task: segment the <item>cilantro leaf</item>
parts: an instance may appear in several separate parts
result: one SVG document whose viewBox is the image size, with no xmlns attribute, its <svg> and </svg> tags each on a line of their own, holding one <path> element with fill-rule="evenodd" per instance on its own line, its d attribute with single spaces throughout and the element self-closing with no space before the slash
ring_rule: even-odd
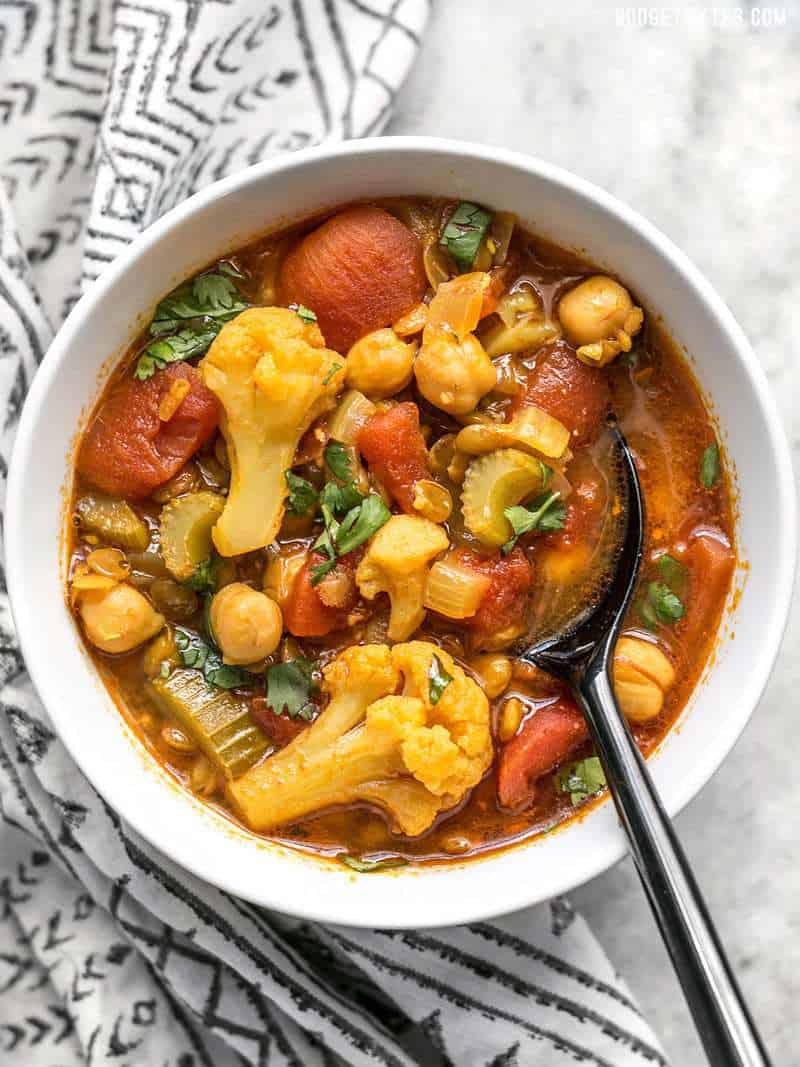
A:
<svg viewBox="0 0 800 1067">
<path fill-rule="evenodd" d="M 201 636 L 193 631 L 180 627 L 175 627 L 175 642 L 184 667 L 200 670 L 208 683 L 223 689 L 230 689 L 249 684 L 252 680 L 252 676 L 242 668 L 223 664 L 221 653 Z"/>
<path fill-rule="evenodd" d="M 707 489 L 713 488 L 719 478 L 721 470 L 719 446 L 715 443 L 706 448 L 702 454 L 700 466 L 700 477 L 702 485 Z"/>
<path fill-rule="evenodd" d="M 223 325 L 250 305 L 241 297 L 232 276 L 232 270 L 221 265 L 219 270 L 202 274 L 176 288 L 158 303 L 149 330 L 150 335 L 160 339 L 150 343 L 138 360 L 135 375 L 140 380 L 146 380 L 170 363 L 194 358 L 203 354 L 211 344 Z"/>
<path fill-rule="evenodd" d="M 233 279 L 227 274 L 207 272 L 181 284 L 158 303 L 150 327 L 150 333 L 155 336 L 170 333 L 189 320 L 196 319 L 214 319 L 225 322 L 249 306 L 240 295 Z"/>
<path fill-rule="evenodd" d="M 213 324 L 199 327 L 188 327 L 173 335 L 150 343 L 139 358 L 134 376 L 141 381 L 149 379 L 157 370 L 161 370 L 169 364 L 192 359 L 205 353 L 219 332 L 219 325 Z"/>
<path fill-rule="evenodd" d="M 324 452 L 325 461 L 332 474 L 342 482 L 349 482 L 353 478 L 351 457 L 347 447 L 343 443 L 331 440 L 326 446 Z"/>
<path fill-rule="evenodd" d="M 668 554 L 664 554 L 657 560 L 657 567 L 660 574 L 669 587 L 675 592 L 680 593 L 685 584 L 686 578 L 686 569 L 684 565 L 674 557 Z"/>
<path fill-rule="evenodd" d="M 217 560 L 207 559 L 199 563 L 190 577 L 184 580 L 182 584 L 203 595 L 210 595 L 216 592 L 217 586 Z"/>
<path fill-rule="evenodd" d="M 376 494 L 371 494 L 363 500 L 357 511 L 353 509 L 343 520 L 342 527 L 347 523 L 351 515 L 355 515 L 345 530 L 340 527 L 334 538 L 337 554 L 341 556 L 347 554 L 366 541 L 390 519 L 391 513 L 381 498 Z"/>
<path fill-rule="evenodd" d="M 337 858 L 344 865 L 360 873 L 368 873 L 406 866 L 408 861 L 400 856 L 375 858 L 363 857 L 357 857 L 346 854 L 340 854 Z"/>
<path fill-rule="evenodd" d="M 310 573 L 310 583 L 312 587 L 317 585 L 337 566 L 337 559 L 334 557 L 312 567 Z"/>
<path fill-rule="evenodd" d="M 193 292 L 202 314 L 227 313 L 235 304 L 239 296 L 235 283 L 227 274 L 210 273 L 201 275 L 194 279 L 192 286 Z"/>
<path fill-rule="evenodd" d="M 450 218 L 442 234 L 440 245 L 448 251 L 462 271 L 472 267 L 480 246 L 492 219 L 492 214 L 477 205 L 467 202 L 461 202 Z"/>
<path fill-rule="evenodd" d="M 266 672 L 267 686 L 267 703 L 275 715 L 286 713 L 291 719 L 300 718 L 310 721 L 313 717 L 316 710 L 311 698 L 317 687 L 313 677 L 313 663 L 304 655 L 291 660 L 271 666 Z"/>
<path fill-rule="evenodd" d="M 447 672 L 438 656 L 434 654 L 432 657 L 428 672 L 429 686 L 429 698 L 431 705 L 436 705 L 439 701 L 447 686 L 453 681 L 453 677 Z"/>
<path fill-rule="evenodd" d="M 303 322 L 307 325 L 317 321 L 317 317 L 314 311 L 302 304 L 290 304 L 289 308 L 297 313 Z"/>
<path fill-rule="evenodd" d="M 597 756 L 593 756 L 586 759 L 573 763 L 561 768 L 555 776 L 556 785 L 559 792 L 570 794 L 572 804 L 576 806 L 586 799 L 595 795 L 606 786 L 606 778 L 601 762 Z"/>
<path fill-rule="evenodd" d="M 523 535 L 532 532 L 544 533 L 558 531 L 564 527 L 566 516 L 566 506 L 560 498 L 560 491 L 550 493 L 546 492 L 538 496 L 527 505 L 505 508 L 504 513 L 512 527 L 514 536 L 502 546 L 503 553 L 508 554 L 514 547 L 518 538 Z"/>
<path fill-rule="evenodd" d="M 333 482 L 326 482 L 319 500 L 323 509 L 327 507 L 333 515 L 342 515 L 358 505 L 364 498 L 356 487 L 354 483 L 339 485 Z"/>
<path fill-rule="evenodd" d="M 322 381 L 322 385 L 328 385 L 337 372 L 342 368 L 343 364 L 339 363 L 332 363 L 325 376 Z"/>
<path fill-rule="evenodd" d="M 288 510 L 293 514 L 300 516 L 305 516 L 315 509 L 319 498 L 318 492 L 309 481 L 295 474 L 290 470 L 285 470 L 284 475 L 289 492 L 287 504 Z"/>
<path fill-rule="evenodd" d="M 685 613 L 685 607 L 677 595 L 663 582 L 650 582 L 648 587 L 647 598 L 651 605 L 659 622 L 670 626 L 681 619 Z"/>
</svg>

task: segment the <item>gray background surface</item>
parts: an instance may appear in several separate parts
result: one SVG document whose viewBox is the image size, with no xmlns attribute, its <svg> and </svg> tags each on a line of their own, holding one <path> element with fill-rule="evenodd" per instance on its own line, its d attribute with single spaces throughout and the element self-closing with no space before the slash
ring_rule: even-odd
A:
<svg viewBox="0 0 800 1067">
<path fill-rule="evenodd" d="M 523 150 L 566 167 L 604 187 L 646 215 L 694 259 L 737 315 L 762 361 L 778 399 L 799 470 L 800 413 L 796 347 L 800 336 L 800 231 L 797 204 L 800 143 L 800 14 L 797 1 L 754 7 L 679 5 L 660 8 L 660 27 L 620 28 L 616 13 L 631 10 L 602 0 L 591 5 L 572 0 L 546 6 L 539 0 L 439 0 L 419 61 L 401 95 L 389 132 L 453 136 Z M 796 713 L 799 675 L 800 613 L 796 596 L 790 625 L 775 672 L 753 720 L 724 767 L 676 822 L 777 1065 L 796 1063 L 800 984 L 800 874 L 795 859 L 800 833 L 796 814 L 800 720 Z M 573 895 L 662 1037 L 676 1067 L 704 1062 L 682 999 L 628 860 Z M 766 30 L 752 24 L 769 15 L 785 24 Z M 770 501 L 764 500 L 764 537 L 769 537 Z"/>
</svg>

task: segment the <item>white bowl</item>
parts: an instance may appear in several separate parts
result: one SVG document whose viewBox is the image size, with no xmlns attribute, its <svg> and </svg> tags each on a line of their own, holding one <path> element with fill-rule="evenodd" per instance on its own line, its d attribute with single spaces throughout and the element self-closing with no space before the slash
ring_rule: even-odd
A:
<svg viewBox="0 0 800 1067">
<path fill-rule="evenodd" d="M 574 887 L 611 866 L 625 851 L 625 841 L 609 801 L 556 833 L 479 861 L 364 875 L 258 840 L 191 797 L 145 754 L 109 697 L 82 647 L 64 600 L 62 527 L 74 437 L 115 364 L 165 291 L 203 265 L 269 229 L 353 199 L 415 193 L 467 198 L 515 212 L 533 231 L 575 248 L 630 283 L 649 311 L 658 313 L 688 354 L 713 407 L 738 490 L 737 539 L 745 566 L 736 577 L 740 595 L 712 664 L 679 721 L 650 763 L 670 814 L 684 806 L 718 768 L 754 710 L 776 656 L 789 605 L 795 558 L 795 500 L 789 452 L 764 375 L 748 342 L 717 294 L 686 257 L 648 222 L 595 186 L 543 162 L 494 148 L 426 138 L 385 138 L 301 152 L 247 169 L 198 193 L 151 226 L 118 258 L 80 301 L 55 339 L 32 385 L 18 430 L 8 484 L 6 533 L 8 583 L 24 657 L 59 735 L 87 777 L 120 815 L 155 846 L 196 875 L 240 896 L 294 915 L 353 925 L 412 928 L 465 922 L 518 909 Z"/>
</svg>

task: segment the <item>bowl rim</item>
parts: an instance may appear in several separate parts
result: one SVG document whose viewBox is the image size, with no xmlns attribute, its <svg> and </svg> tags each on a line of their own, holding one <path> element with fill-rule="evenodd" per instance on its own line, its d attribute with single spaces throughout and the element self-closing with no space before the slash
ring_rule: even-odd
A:
<svg viewBox="0 0 800 1067">
<path fill-rule="evenodd" d="M 754 712 L 770 676 L 787 622 L 793 591 L 797 546 L 796 498 L 790 451 L 777 406 L 764 372 L 741 327 L 716 291 L 690 259 L 646 218 L 598 186 L 558 166 L 523 153 L 477 143 L 437 137 L 376 137 L 305 149 L 253 165 L 200 190 L 151 224 L 127 246 L 81 297 L 57 333 L 37 371 L 26 398 L 14 442 L 7 481 L 5 542 L 8 591 L 22 654 L 34 684 L 72 758 L 102 796 L 144 839 L 196 876 L 234 894 L 307 919 L 359 926 L 376 926 L 374 908 L 351 908 L 345 918 L 322 897 L 287 902 L 285 894 L 267 892 L 248 893 L 237 877 L 198 858 L 189 842 L 164 841 L 156 820 L 140 819 L 137 806 L 126 803 L 124 789 L 117 789 L 112 768 L 102 778 L 87 772 L 88 759 L 80 745 L 69 743 L 50 709 L 59 704 L 58 683 L 47 670 L 47 658 L 37 641 L 36 615 L 27 599 L 21 563 L 25 533 L 21 520 L 27 462 L 33 448 L 45 396 L 81 325 L 120 278 L 147 248 L 217 199 L 277 175 L 323 164 L 328 160 L 378 154 L 395 156 L 407 153 L 445 155 L 463 164 L 473 161 L 517 169 L 559 187 L 599 208 L 615 222 L 636 232 L 657 256 L 667 260 L 698 296 L 736 352 L 746 376 L 751 398 L 758 407 L 768 432 L 767 449 L 780 490 L 772 512 L 778 534 L 774 546 L 779 593 L 765 614 L 764 635 L 748 668 L 737 713 L 723 719 L 716 743 L 681 778 L 665 802 L 671 817 L 681 810 L 716 773 Z M 542 898 L 521 878 L 516 885 L 504 885 L 499 908 L 491 899 L 477 900 L 464 893 L 450 903 L 447 916 L 413 916 L 395 923 L 378 920 L 381 926 L 418 927 L 470 922 L 513 912 Z M 628 850 L 620 828 L 604 854 L 575 873 L 566 871 L 547 888 L 554 895 L 574 888 L 612 867 Z M 464 863 L 440 868 L 463 870 Z M 388 872 L 384 877 L 396 877 L 403 872 Z M 492 856 L 473 862 L 492 863 Z"/>
</svg>

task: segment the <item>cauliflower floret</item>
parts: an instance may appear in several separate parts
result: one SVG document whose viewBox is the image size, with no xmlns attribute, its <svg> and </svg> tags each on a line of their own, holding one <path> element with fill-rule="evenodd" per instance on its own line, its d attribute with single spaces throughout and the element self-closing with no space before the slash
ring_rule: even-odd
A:
<svg viewBox="0 0 800 1067">
<path fill-rule="evenodd" d="M 497 371 L 476 335 L 469 333 L 460 341 L 455 333 L 444 327 L 433 329 L 427 327 L 422 344 L 414 364 L 414 372 L 420 393 L 433 405 L 453 415 L 466 414 L 473 411 L 482 397 L 496 387 Z"/>
<path fill-rule="evenodd" d="M 226 442 L 231 469 L 231 484 L 223 512 L 213 530 L 213 542 L 221 555 L 230 556 L 265 547 L 274 540 L 282 520 L 286 491 L 284 472 L 291 464 L 298 442 L 312 421 L 332 407 L 345 379 L 345 362 L 339 354 L 324 347 L 324 340 L 316 323 L 306 323 L 295 311 L 285 308 L 250 308 L 224 326 L 199 366 L 205 384 L 220 400 L 223 410 L 220 427 Z"/>
<path fill-rule="evenodd" d="M 324 687 L 331 701 L 312 726 L 283 749 L 229 784 L 227 793 L 248 825 L 261 832 L 336 804 L 368 801 L 384 810 L 401 833 L 412 837 L 427 830 L 440 812 L 454 806 L 481 780 L 492 760 L 489 703 L 483 692 L 444 651 L 427 642 L 415 642 L 390 649 L 384 645 L 354 647 L 344 651 L 324 671 Z M 433 668 L 438 685 L 431 689 Z"/>
<path fill-rule="evenodd" d="M 396 646 L 392 653 L 393 662 L 404 679 L 403 694 L 417 696 L 427 705 L 429 722 L 442 725 L 467 759 L 481 761 L 478 781 L 490 761 L 482 762 L 491 748 L 486 710 L 487 699 L 481 688 L 467 677 L 444 650 L 434 648 L 429 642 L 414 641 Z M 454 679 L 444 689 L 436 703 L 432 703 L 430 679 L 434 653 L 445 673 Z"/>
<path fill-rule="evenodd" d="M 441 527 L 426 519 L 413 516 L 395 515 L 372 538 L 369 547 L 356 572 L 356 582 L 362 595 L 370 601 L 382 592 L 389 593 L 391 608 L 388 636 L 393 641 L 403 641 L 420 626 L 426 616 L 423 604 L 430 563 L 450 545 L 447 535 Z"/>
</svg>

